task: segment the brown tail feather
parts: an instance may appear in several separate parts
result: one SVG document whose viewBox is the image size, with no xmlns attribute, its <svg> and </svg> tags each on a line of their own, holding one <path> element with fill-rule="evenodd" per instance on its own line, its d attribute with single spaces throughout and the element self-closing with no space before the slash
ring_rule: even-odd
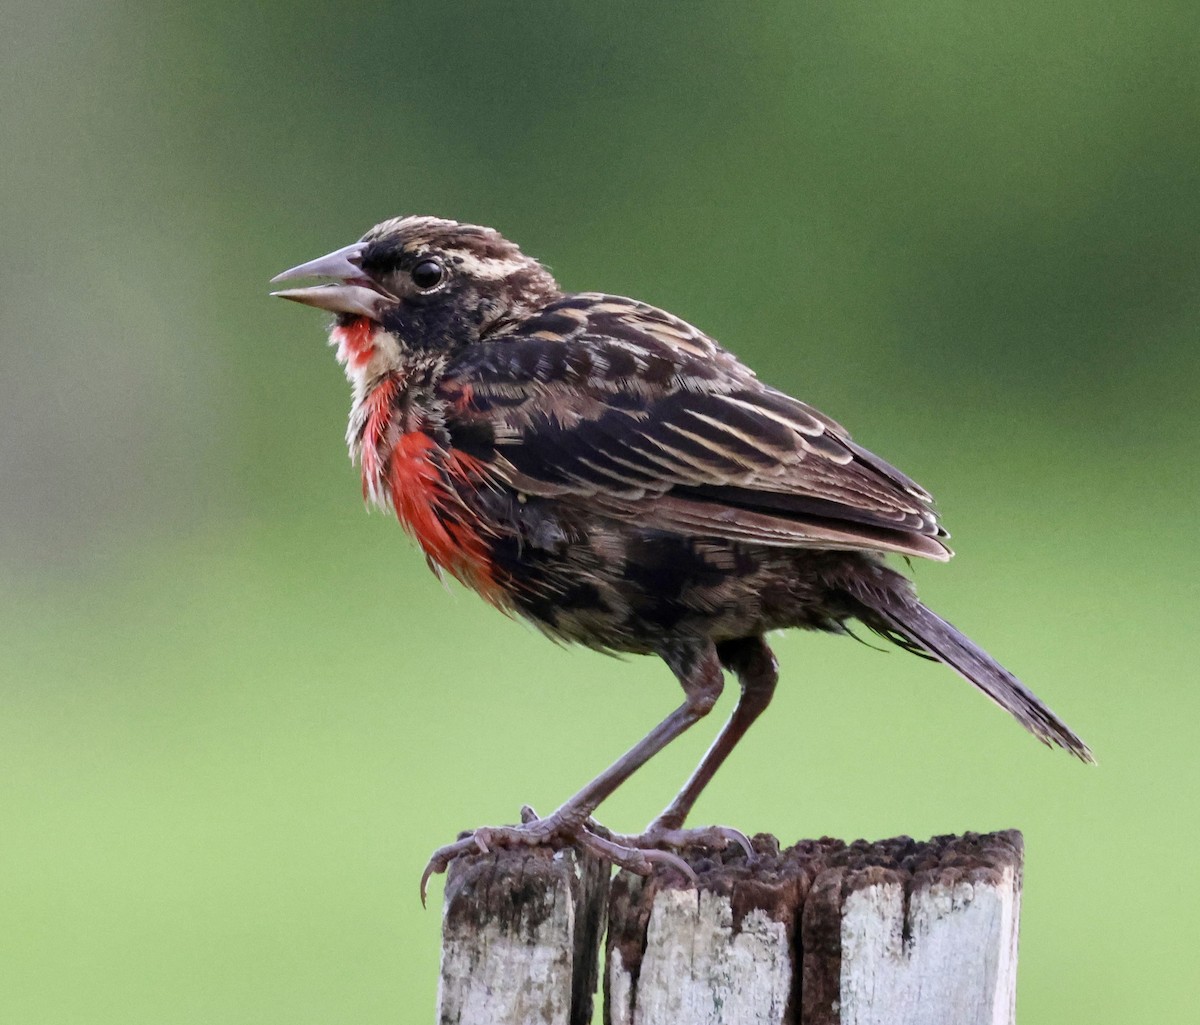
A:
<svg viewBox="0 0 1200 1025">
<path fill-rule="evenodd" d="M 1009 713 L 1043 743 L 1064 748 L 1086 763 L 1096 761 L 1087 745 L 1031 691 L 994 659 L 953 626 L 924 606 L 907 590 L 872 587 L 868 589 L 856 589 L 855 597 L 866 607 L 863 619 L 867 625 L 909 649 L 924 653 L 949 666 Z"/>
</svg>

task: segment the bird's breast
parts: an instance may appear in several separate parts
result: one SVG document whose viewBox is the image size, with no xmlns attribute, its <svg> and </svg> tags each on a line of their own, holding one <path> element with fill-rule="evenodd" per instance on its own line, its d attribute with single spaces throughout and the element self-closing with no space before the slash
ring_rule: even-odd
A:
<svg viewBox="0 0 1200 1025">
<path fill-rule="evenodd" d="M 479 513 L 479 507 L 472 497 L 483 484 L 483 473 L 476 461 L 464 453 L 441 447 L 431 435 L 420 429 L 398 434 L 389 452 L 386 466 L 387 490 L 397 518 L 418 543 L 431 563 L 447 572 L 494 604 L 503 604 L 495 576 L 488 537 L 491 527 Z"/>
<path fill-rule="evenodd" d="M 412 402 L 401 377 L 390 375 L 379 381 L 362 398 L 351 417 L 351 447 L 360 464 L 364 496 L 378 506 L 392 510 L 407 532 L 416 540 L 431 563 L 481 593 L 487 600 L 500 604 L 488 542 L 489 526 L 472 497 L 484 484 L 484 470 L 474 458 L 449 446 L 427 429 L 425 415 Z"/>
</svg>

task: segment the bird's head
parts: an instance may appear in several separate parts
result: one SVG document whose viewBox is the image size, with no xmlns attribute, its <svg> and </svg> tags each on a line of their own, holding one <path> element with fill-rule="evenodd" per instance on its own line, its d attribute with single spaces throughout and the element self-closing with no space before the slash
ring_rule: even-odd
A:
<svg viewBox="0 0 1200 1025">
<path fill-rule="evenodd" d="M 477 340 L 486 332 L 540 308 L 559 293 L 554 279 L 546 269 L 493 229 L 430 217 L 412 216 L 385 221 L 370 229 L 358 242 L 286 271 L 272 279 L 272 283 L 304 277 L 328 278 L 330 283 L 278 291 L 271 294 L 335 313 L 334 337 L 349 368 L 356 358 L 365 365 L 368 342 L 373 360 L 414 350 L 437 354 Z M 361 337 L 347 352 L 343 341 L 349 331 Z"/>
</svg>

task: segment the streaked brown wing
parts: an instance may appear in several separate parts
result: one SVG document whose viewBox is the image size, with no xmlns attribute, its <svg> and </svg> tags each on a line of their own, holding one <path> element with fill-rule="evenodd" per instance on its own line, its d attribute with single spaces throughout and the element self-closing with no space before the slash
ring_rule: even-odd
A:
<svg viewBox="0 0 1200 1025">
<path fill-rule="evenodd" d="M 512 332 L 471 348 L 452 366 L 443 387 L 458 395 L 470 384 L 470 403 L 459 403 L 458 432 L 486 451 L 475 451 L 499 477 L 526 494 L 571 497 L 651 527 L 791 547 L 871 548 L 946 560 L 949 551 L 928 494 L 899 471 L 853 442 L 842 427 L 807 405 L 763 384 L 730 354 L 689 325 L 651 306 L 613 297 L 590 294 L 565 298 Z"/>
</svg>

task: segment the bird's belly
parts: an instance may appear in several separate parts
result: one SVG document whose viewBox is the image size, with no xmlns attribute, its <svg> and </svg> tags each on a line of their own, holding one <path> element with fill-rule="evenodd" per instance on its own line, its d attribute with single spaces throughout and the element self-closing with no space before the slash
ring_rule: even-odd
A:
<svg viewBox="0 0 1200 1025">
<path fill-rule="evenodd" d="M 828 617 L 823 613 L 820 556 L 809 572 L 805 558 L 792 551 L 719 539 L 694 538 L 667 531 L 648 530 L 623 521 L 577 515 L 548 525 L 539 519 L 538 528 L 545 537 L 560 539 L 558 544 L 536 544 L 516 535 L 493 545 L 494 569 L 511 597 L 512 606 L 554 637 L 604 650 L 651 653 L 676 636 L 705 636 L 717 641 L 754 635 L 783 626 L 828 626 Z"/>
</svg>

